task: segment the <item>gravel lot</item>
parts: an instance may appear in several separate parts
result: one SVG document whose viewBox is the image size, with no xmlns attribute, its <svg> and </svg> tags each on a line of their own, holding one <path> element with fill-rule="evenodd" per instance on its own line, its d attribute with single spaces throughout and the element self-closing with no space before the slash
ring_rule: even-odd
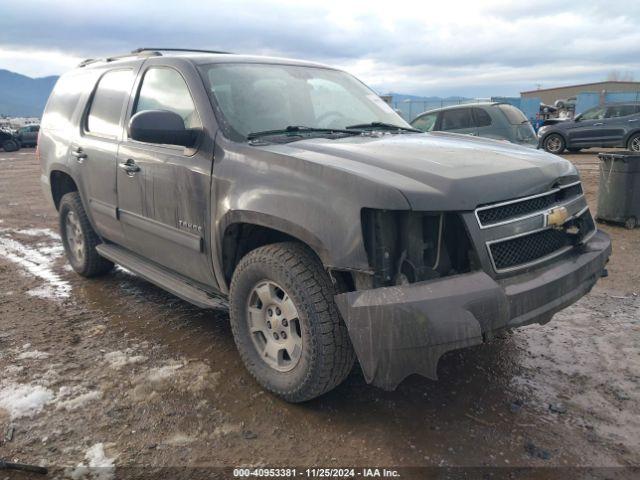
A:
<svg viewBox="0 0 640 480">
<path fill-rule="evenodd" d="M 406 380 L 395 392 L 383 392 L 367 385 L 357 371 L 343 385 L 324 397 L 302 405 L 289 405 L 263 392 L 243 368 L 234 346 L 225 312 L 201 311 L 121 269 L 101 279 L 83 280 L 68 268 L 57 233 L 57 212 L 45 202 L 39 186 L 39 167 L 30 148 L 14 153 L 0 153 L 0 431 L 0 458 L 50 466 L 58 475 L 82 478 L 85 466 L 101 466 L 105 478 L 110 478 L 114 468 L 239 466 L 244 465 L 333 466 L 640 466 L 640 265 L 640 229 L 629 231 L 613 225 L 600 225 L 613 237 L 614 251 L 608 273 L 587 297 L 559 314 L 546 326 L 530 326 L 508 333 L 484 345 L 448 354 L 440 363 L 438 383 L 417 377 Z M 566 156 L 580 167 L 589 202 L 595 212 L 599 161 L 593 151 Z"/>
</svg>

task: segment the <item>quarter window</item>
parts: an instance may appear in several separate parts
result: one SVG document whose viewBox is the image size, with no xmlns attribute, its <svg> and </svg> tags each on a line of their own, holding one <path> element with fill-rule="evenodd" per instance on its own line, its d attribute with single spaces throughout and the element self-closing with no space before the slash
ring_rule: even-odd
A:
<svg viewBox="0 0 640 480">
<path fill-rule="evenodd" d="M 131 70 L 115 70 L 106 73 L 100 79 L 93 97 L 87 119 L 87 130 L 88 132 L 111 137 L 117 137 L 121 130 L 120 121 L 121 115 L 125 101 L 129 98 L 129 94 L 133 83 L 133 74 Z"/>
<path fill-rule="evenodd" d="M 135 108 L 133 113 L 149 110 L 164 110 L 176 113 L 182 117 L 187 129 L 196 128 L 201 127 L 201 123 L 196 111 L 193 100 L 186 84 L 183 78 L 175 69 L 164 68 L 151 68 L 145 73 Z"/>
<path fill-rule="evenodd" d="M 473 121 L 470 108 L 457 108 L 450 110 L 446 110 L 442 112 L 442 130 L 453 130 L 471 128 L 473 125 Z"/>
</svg>

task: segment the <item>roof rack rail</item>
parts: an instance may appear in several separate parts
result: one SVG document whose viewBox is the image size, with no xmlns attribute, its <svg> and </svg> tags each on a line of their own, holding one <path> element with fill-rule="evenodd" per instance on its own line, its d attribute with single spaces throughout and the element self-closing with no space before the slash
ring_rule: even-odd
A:
<svg viewBox="0 0 640 480">
<path fill-rule="evenodd" d="M 94 59 L 88 59 L 84 60 L 78 64 L 78 69 L 94 63 L 101 62 L 109 62 L 129 57 L 154 56 L 162 56 L 162 51 L 172 52 L 194 52 L 203 53 L 224 54 L 228 54 L 231 52 L 199 49 L 175 48 L 150 48 L 144 47 L 133 50 L 129 53 Z"/>
<path fill-rule="evenodd" d="M 153 51 L 143 50 L 139 52 L 135 51 L 130 53 L 115 55 L 103 58 L 89 59 L 84 60 L 78 64 L 78 69 L 94 63 L 101 62 L 111 62 L 116 60 L 130 57 L 151 56 L 161 56 L 161 52 Z"/>
<path fill-rule="evenodd" d="M 144 47 L 142 48 L 138 48 L 132 51 L 131 54 L 136 54 L 148 51 L 154 51 L 159 52 L 163 51 L 188 52 L 207 53 L 220 54 L 229 54 L 232 52 L 212 50 L 201 49 L 179 48 L 150 48 Z"/>
</svg>

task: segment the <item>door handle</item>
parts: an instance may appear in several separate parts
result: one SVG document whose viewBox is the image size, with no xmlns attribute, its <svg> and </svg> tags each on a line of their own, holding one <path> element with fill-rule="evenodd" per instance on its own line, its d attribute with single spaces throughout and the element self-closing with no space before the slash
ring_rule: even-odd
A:
<svg viewBox="0 0 640 480">
<path fill-rule="evenodd" d="M 628 122 L 636 122 L 639 120 L 637 119 L 632 119 L 628 120 Z"/>
<path fill-rule="evenodd" d="M 131 176 L 140 171 L 140 167 L 136 164 L 134 160 L 130 159 L 129 159 L 124 162 L 119 164 L 119 167 L 124 170 L 127 174 Z"/>
<path fill-rule="evenodd" d="M 597 126 L 601 126 L 605 124 L 602 122 L 597 122 L 599 123 L 595 123 L 592 125 Z"/>
<path fill-rule="evenodd" d="M 87 154 L 85 153 L 81 147 L 78 147 L 71 151 L 71 155 L 75 157 L 78 162 L 82 164 L 83 160 L 87 158 Z"/>
</svg>

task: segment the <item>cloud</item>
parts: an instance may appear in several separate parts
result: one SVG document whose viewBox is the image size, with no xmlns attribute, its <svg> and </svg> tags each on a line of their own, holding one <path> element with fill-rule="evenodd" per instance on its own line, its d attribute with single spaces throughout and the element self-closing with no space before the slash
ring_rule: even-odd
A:
<svg viewBox="0 0 640 480">
<path fill-rule="evenodd" d="M 402 91 L 420 94 L 459 94 L 464 95 L 513 94 L 541 83 L 546 85 L 601 80 L 611 69 L 640 73 L 640 2 L 588 0 L 509 2 L 499 0 L 430 2 L 420 1 L 359 1 L 329 0 L 311 3 L 289 0 L 240 2 L 224 0 L 208 3 L 192 0 L 170 1 L 116 1 L 93 4 L 73 0 L 47 1 L 4 0 L 0 26 L 0 66 L 34 75 L 58 73 L 67 69 L 81 58 L 124 52 L 140 46 L 187 46 L 301 58 L 341 66 L 382 91 Z"/>
</svg>

